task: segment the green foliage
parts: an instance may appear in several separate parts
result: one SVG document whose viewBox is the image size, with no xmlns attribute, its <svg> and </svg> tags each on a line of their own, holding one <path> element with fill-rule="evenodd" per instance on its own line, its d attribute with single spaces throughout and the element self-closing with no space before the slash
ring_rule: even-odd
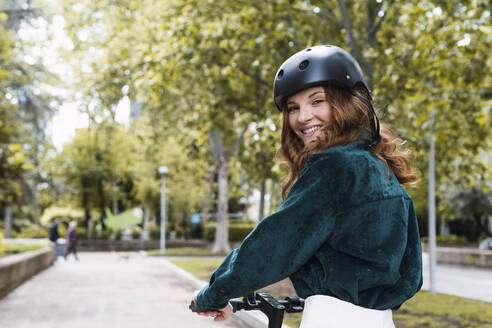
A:
<svg viewBox="0 0 492 328">
<path fill-rule="evenodd" d="M 401 323 L 407 327 L 421 327 L 423 326 L 435 328 L 456 327 L 492 327 L 492 309 L 489 303 L 443 294 L 434 294 L 422 291 L 405 303 L 399 310 L 394 313 L 394 318 L 397 323 Z"/>
<path fill-rule="evenodd" d="M 141 229 L 138 227 L 133 227 L 131 230 L 131 235 L 133 239 L 139 239 L 141 235 Z"/>
<path fill-rule="evenodd" d="M 3 230 L 0 230 L 0 257 L 3 254 L 4 250 L 3 235 L 4 235 Z"/>
<path fill-rule="evenodd" d="M 142 209 L 138 208 L 133 208 L 126 211 L 118 214 L 119 215 L 113 215 L 108 211 L 110 210 L 106 209 L 107 217 L 107 222 L 108 227 L 115 228 L 119 228 L 130 227 L 134 226 L 138 224 L 142 221 Z"/>
<path fill-rule="evenodd" d="M 229 241 L 237 242 L 241 241 L 253 230 L 256 225 L 254 222 L 242 223 L 243 222 L 237 223 L 230 222 L 228 226 Z M 209 241 L 213 241 L 215 237 L 216 223 L 212 222 L 208 222 L 203 225 L 203 237 Z"/>
<path fill-rule="evenodd" d="M 179 239 L 184 238 L 185 234 L 185 230 L 181 227 L 176 227 L 174 230 L 176 235 L 174 236 Z"/>
<path fill-rule="evenodd" d="M 452 196 L 450 201 L 452 210 L 456 213 L 457 216 L 463 218 L 472 220 L 477 218 L 484 219 L 492 216 L 492 189 L 486 192 L 476 186 L 475 188 L 466 189 L 459 192 Z"/>
<path fill-rule="evenodd" d="M 0 89 L 0 204 L 3 205 L 10 203 L 19 198 L 21 194 L 21 189 L 22 177 L 26 170 L 31 167 L 28 163 L 27 152 L 23 147 L 20 134 L 23 128 L 22 122 L 17 118 L 19 108 L 16 97 L 15 86 L 19 84 L 25 77 L 15 62 L 14 43 L 1 24 L 8 18 L 4 13 L 0 13 L 0 83 L 2 86 Z"/>
<path fill-rule="evenodd" d="M 273 154 L 279 143 L 281 120 L 271 98 L 271 82 L 278 66 L 291 54 L 313 44 L 330 43 L 349 49 L 362 65 L 378 105 L 384 108 L 384 121 L 391 124 L 414 154 L 414 164 L 423 177 L 417 188 L 410 190 L 418 212 L 422 213 L 427 207 L 428 132 L 433 129 L 436 146 L 438 212 L 442 216 L 450 212 L 452 204 L 446 196 L 451 188 L 465 189 L 474 185 L 490 190 L 492 178 L 491 162 L 484 159 L 491 149 L 491 80 L 492 76 L 491 15 L 487 1 L 369 1 L 234 1 L 159 0 L 89 1 L 61 0 L 63 14 L 75 49 L 66 56 L 81 70 L 73 82 L 84 103 L 83 110 L 91 119 L 91 131 L 68 148 L 83 145 L 81 154 L 66 154 L 66 164 L 74 159 L 75 172 L 68 170 L 62 173 L 83 208 L 98 208 L 102 199 L 119 198 L 133 205 L 140 204 L 157 216 L 159 208 L 160 182 L 155 170 L 161 165 L 169 166 L 169 220 L 181 226 L 190 213 L 198 212 L 206 191 L 204 184 L 208 167 L 224 160 L 229 163 L 231 182 L 229 198 L 245 192 L 237 186 L 253 185 L 268 178 L 277 180 L 286 173 L 273 163 Z M 124 95 L 142 104 L 141 117 L 132 123 L 136 132 L 119 127 L 125 138 L 103 132 L 114 119 L 116 103 Z M 219 134 L 225 150 L 216 158 L 211 154 L 210 135 L 215 132 Z M 132 191 L 116 187 L 123 181 L 132 182 Z M 429 122 L 431 108 L 435 114 L 434 125 Z M 97 152 L 101 154 L 99 163 L 94 159 Z M 100 180 L 104 187 L 95 187 Z M 347 12 L 340 10 L 343 2 Z"/>
<path fill-rule="evenodd" d="M 151 226 L 149 229 L 149 238 L 152 240 L 160 240 L 160 225 L 155 225 L 157 226 Z M 168 239 L 170 238 L 170 234 L 172 230 L 171 227 L 172 226 L 168 224 L 166 228 L 166 238 Z"/>
<path fill-rule="evenodd" d="M 462 236 L 458 236 L 451 234 L 447 235 L 440 235 L 436 236 L 436 242 L 439 244 L 444 244 L 442 245 L 451 244 L 455 244 L 459 245 L 460 244 L 464 244 L 469 242 L 467 238 Z M 423 237 L 421 238 L 422 242 L 427 243 L 428 241 L 428 237 Z"/>
<path fill-rule="evenodd" d="M 78 129 L 72 143 L 65 146 L 62 153 L 53 160 L 58 169 L 58 177 L 64 180 L 67 185 L 71 187 L 71 192 L 66 195 L 74 199 L 74 205 L 87 211 L 97 210 L 100 216 L 104 218 L 106 206 L 113 197 L 119 197 L 119 190 L 115 186 L 128 180 L 131 173 L 131 162 L 133 157 L 131 155 L 135 148 L 135 138 L 132 138 L 132 134 L 128 134 L 123 126 L 103 122 L 96 127 L 84 129 Z"/>
<path fill-rule="evenodd" d="M 4 246 L 3 255 L 0 251 L 0 256 L 5 256 L 17 254 L 25 252 L 37 250 L 43 248 L 47 246 L 47 244 L 26 244 L 8 243 L 4 243 Z"/>
<path fill-rule="evenodd" d="M 74 208 L 68 206 L 64 207 L 52 206 L 45 209 L 42 214 L 40 218 L 40 224 L 47 226 L 56 218 L 60 219 L 60 221 L 66 222 L 70 222 L 71 220 L 82 221 L 84 214 L 82 210 Z"/>
<path fill-rule="evenodd" d="M 14 237 L 17 238 L 48 238 L 49 234 L 47 229 L 43 227 L 31 226 L 30 227 L 26 227 L 22 228 L 20 232 L 15 234 Z"/>
<path fill-rule="evenodd" d="M 86 239 L 86 228 L 82 226 L 77 226 L 75 230 L 77 234 L 79 240 L 80 239 Z M 101 234 L 106 235 L 106 233 L 105 231 Z M 65 230 L 64 236 L 66 235 L 66 231 Z M 102 239 L 107 239 L 109 236 L 105 238 Z"/>
<path fill-rule="evenodd" d="M 210 249 L 205 248 L 185 247 L 179 247 L 174 248 L 166 247 L 165 251 L 164 256 L 211 256 L 216 255 L 212 253 Z M 162 256 L 161 252 L 160 254 L 160 249 L 156 249 L 158 250 L 150 250 L 145 253 L 150 256 Z"/>
<path fill-rule="evenodd" d="M 183 269 L 189 272 L 197 278 L 205 281 L 209 281 L 211 275 L 215 270 L 222 262 L 224 258 L 218 257 L 213 258 L 209 257 L 203 257 L 205 258 L 181 259 L 173 259 L 171 262 Z"/>
<path fill-rule="evenodd" d="M 160 226 L 151 226 L 149 230 L 149 236 L 151 240 L 159 240 L 160 238 Z"/>
</svg>

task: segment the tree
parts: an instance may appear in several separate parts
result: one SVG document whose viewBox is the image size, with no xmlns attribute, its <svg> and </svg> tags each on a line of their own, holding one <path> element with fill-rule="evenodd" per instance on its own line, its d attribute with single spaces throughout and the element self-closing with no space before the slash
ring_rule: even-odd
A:
<svg viewBox="0 0 492 328">
<path fill-rule="evenodd" d="M 17 201 L 16 214 L 28 217 L 35 223 L 39 223 L 38 194 L 37 190 L 39 185 L 45 182 L 40 168 L 42 159 L 51 147 L 46 131 L 49 122 L 54 112 L 50 102 L 55 103 L 56 97 L 48 94 L 46 90 L 48 85 L 52 85 L 57 82 L 56 77 L 46 69 L 42 59 L 32 48 L 37 46 L 32 42 L 39 42 L 39 37 L 34 40 L 25 36 L 28 29 L 33 28 L 35 19 L 45 15 L 38 6 L 30 0 L 13 1 L 4 1 L 1 11 L 8 16 L 7 20 L 3 21 L 3 25 L 7 31 L 13 35 L 14 44 L 13 44 L 16 57 L 11 67 L 12 72 L 19 77 L 10 86 L 10 95 L 16 99 L 17 111 L 17 119 L 21 121 L 26 131 L 19 140 L 25 150 L 28 161 L 33 167 L 22 175 L 21 190 L 21 196 Z"/>
<path fill-rule="evenodd" d="M 358 59 L 365 71 L 376 101 L 385 111 L 379 114 L 406 140 L 416 156 L 416 163 L 426 179 L 428 112 L 432 107 L 438 112 L 434 128 L 437 145 L 439 197 L 450 185 L 464 186 L 477 181 L 490 170 L 477 160 L 480 152 L 490 150 L 490 125 L 490 46 L 487 38 L 490 33 L 490 14 L 484 1 L 458 1 L 444 2 L 416 1 L 404 2 L 371 0 L 366 2 L 335 0 L 293 2 L 289 1 L 198 1 L 128 0 L 117 2 L 106 0 L 86 1 L 79 7 L 87 10 L 71 10 L 74 0 L 65 0 L 65 13 L 79 58 L 90 55 L 91 79 L 85 95 L 111 109 L 119 95 L 122 82 L 134 89 L 134 96 L 165 128 L 197 132 L 202 140 L 208 140 L 209 159 L 219 177 L 218 189 L 219 225 L 214 249 L 227 250 L 227 217 L 228 177 L 232 158 L 241 156 L 248 179 L 260 181 L 270 176 L 272 161 L 265 161 L 266 149 L 275 149 L 277 139 L 260 136 L 261 144 L 243 140 L 251 127 L 269 126 L 268 118 L 280 116 L 271 100 L 271 84 L 275 71 L 282 61 L 295 52 L 313 44 L 330 43 L 347 48 Z M 425 183 L 411 193 L 418 199 L 417 208 L 425 208 Z M 280 120 L 274 119 L 275 131 L 279 131 Z M 99 47 L 100 51 L 91 51 L 92 47 Z"/>
<path fill-rule="evenodd" d="M 5 209 L 5 230 L 8 238 L 10 233 L 10 226 L 11 204 L 19 198 L 21 191 L 22 178 L 29 166 L 26 151 L 22 146 L 20 139 L 20 133 L 23 128 L 22 123 L 17 120 L 18 106 L 18 102 L 14 95 L 15 85 L 24 79 L 24 76 L 15 62 L 15 56 L 13 50 L 14 43 L 9 37 L 3 27 L 0 24 L 0 83 L 2 87 L 0 89 L 0 195 L 0 206 Z M 7 17 L 2 13 L 0 13 L 0 22 L 4 21 Z"/>
<path fill-rule="evenodd" d="M 475 234 L 467 236 L 469 239 L 474 241 L 483 236 L 492 237 L 492 232 L 488 229 L 486 221 L 492 216 L 492 191 L 485 192 L 479 188 L 475 187 L 467 190 L 460 191 L 452 197 L 452 208 L 455 212 L 456 218 L 461 218 L 470 221 L 470 225 L 475 227 Z"/>
</svg>

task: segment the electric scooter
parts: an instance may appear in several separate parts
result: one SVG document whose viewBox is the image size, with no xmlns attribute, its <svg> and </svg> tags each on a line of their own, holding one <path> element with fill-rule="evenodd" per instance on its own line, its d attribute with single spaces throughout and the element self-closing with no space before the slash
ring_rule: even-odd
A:
<svg viewBox="0 0 492 328">
<path fill-rule="evenodd" d="M 233 312 L 240 310 L 250 311 L 251 310 L 259 310 L 267 316 L 269 321 L 268 328 L 281 328 L 283 320 L 284 312 L 291 313 L 302 312 L 304 307 L 304 299 L 297 297 L 287 297 L 283 300 L 277 300 L 268 293 L 264 292 L 258 292 L 256 293 L 252 293 L 240 300 L 234 299 L 229 301 L 233 308 Z M 192 301 L 189 307 L 192 312 L 201 312 L 196 300 L 192 300 Z"/>
</svg>

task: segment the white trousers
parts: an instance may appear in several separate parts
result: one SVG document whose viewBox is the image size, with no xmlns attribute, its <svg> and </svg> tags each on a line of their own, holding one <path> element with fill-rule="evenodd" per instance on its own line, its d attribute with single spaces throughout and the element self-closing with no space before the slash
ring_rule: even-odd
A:
<svg viewBox="0 0 492 328">
<path fill-rule="evenodd" d="M 392 313 L 391 309 L 385 310 L 377 310 L 364 308 L 353 304 L 330 296 L 320 295 L 316 295 L 306 298 L 300 328 L 336 328 L 340 327 L 347 328 L 395 328 L 392 318 Z"/>
</svg>

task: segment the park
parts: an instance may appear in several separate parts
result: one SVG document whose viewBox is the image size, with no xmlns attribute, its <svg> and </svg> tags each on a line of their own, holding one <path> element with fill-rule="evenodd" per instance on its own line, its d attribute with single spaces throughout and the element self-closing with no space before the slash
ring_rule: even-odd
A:
<svg viewBox="0 0 492 328">
<path fill-rule="evenodd" d="M 350 53 L 360 65 L 377 120 L 389 125 L 409 155 L 416 182 L 403 188 L 411 198 L 417 220 L 423 279 L 422 289 L 392 313 L 395 327 L 492 327 L 492 58 L 492 26 L 488 1 L 306 0 L 237 0 L 0 0 L 0 315 L 0 327 L 105 327 L 112 324 L 122 327 L 180 326 L 187 327 L 266 327 L 266 320 L 255 318 L 256 311 L 237 311 L 230 320 L 219 323 L 193 314 L 188 307 L 195 291 L 207 284 L 215 270 L 256 231 L 282 211 L 289 189 L 284 186 L 293 172 L 282 151 L 283 113 L 272 94 L 274 82 L 282 77 L 278 68 L 288 57 L 317 45 L 334 45 Z M 296 295 L 295 282 L 285 279 L 260 289 L 278 299 Z M 285 326 L 299 327 L 302 313 L 286 313 L 282 320 Z"/>
</svg>

